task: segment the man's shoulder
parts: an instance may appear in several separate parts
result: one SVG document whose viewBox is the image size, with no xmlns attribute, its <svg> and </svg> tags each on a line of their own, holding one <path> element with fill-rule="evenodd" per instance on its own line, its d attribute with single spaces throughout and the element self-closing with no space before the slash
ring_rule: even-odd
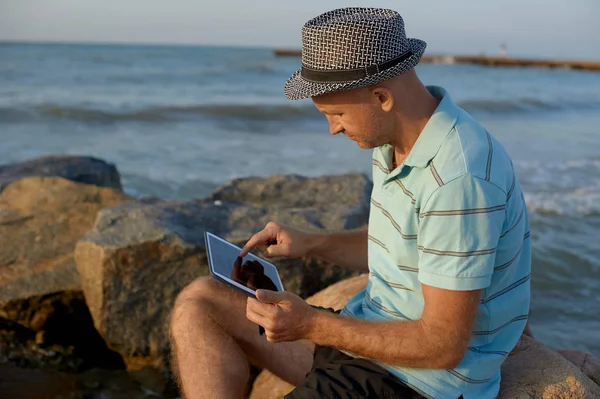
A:
<svg viewBox="0 0 600 399">
<path fill-rule="evenodd" d="M 460 109 L 456 123 L 452 131 L 432 161 L 442 182 L 448 182 L 466 176 L 481 179 L 501 187 L 506 185 L 513 173 L 512 164 L 510 157 L 504 148 L 484 126 L 465 111 Z"/>
</svg>

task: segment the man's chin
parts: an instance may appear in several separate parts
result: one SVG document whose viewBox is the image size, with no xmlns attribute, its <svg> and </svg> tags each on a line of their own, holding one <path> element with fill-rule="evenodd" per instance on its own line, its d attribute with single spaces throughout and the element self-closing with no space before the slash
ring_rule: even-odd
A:
<svg viewBox="0 0 600 399">
<path fill-rule="evenodd" d="M 374 148 L 371 144 L 360 140 L 354 140 L 361 149 L 366 149 L 366 150 Z"/>
</svg>

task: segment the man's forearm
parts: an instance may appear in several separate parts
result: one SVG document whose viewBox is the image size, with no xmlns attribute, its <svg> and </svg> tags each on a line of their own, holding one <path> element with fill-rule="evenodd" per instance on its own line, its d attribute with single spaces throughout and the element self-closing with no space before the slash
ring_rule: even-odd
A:
<svg viewBox="0 0 600 399">
<path fill-rule="evenodd" d="M 367 228 L 363 228 L 346 232 L 318 235 L 314 236 L 314 248 L 310 251 L 308 255 L 323 259 L 340 266 L 364 272 L 368 272 L 368 256 L 367 252 L 368 238 L 368 232 Z"/>
<path fill-rule="evenodd" d="M 392 365 L 416 368 L 451 368 L 456 366 L 458 359 L 451 353 L 454 351 L 446 351 L 441 343 L 430 336 L 421 321 L 391 321 L 377 322 L 341 316 L 323 311 L 319 312 L 312 329 L 307 338 L 320 345 L 334 347 L 349 352 L 357 356 Z"/>
</svg>

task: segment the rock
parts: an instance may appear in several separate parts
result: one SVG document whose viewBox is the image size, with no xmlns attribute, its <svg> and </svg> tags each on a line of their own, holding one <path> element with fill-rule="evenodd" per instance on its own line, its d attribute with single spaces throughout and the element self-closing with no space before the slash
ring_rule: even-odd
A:
<svg viewBox="0 0 600 399">
<path fill-rule="evenodd" d="M 6 187 L 0 194 L 0 274 L 0 310 L 4 302 L 39 295 L 69 290 L 80 290 L 80 282 L 72 255 L 77 241 L 92 227 L 98 211 L 103 207 L 115 205 L 127 198 L 123 193 L 114 189 L 76 183 L 62 178 L 48 177 L 28 177 L 20 180 Z"/>
<path fill-rule="evenodd" d="M 81 399 L 82 397 L 76 390 L 77 385 L 76 376 L 72 374 L 63 373 L 51 370 L 38 370 L 22 369 L 12 365 L 6 364 L 0 364 L 0 398 L 31 399 Z"/>
<path fill-rule="evenodd" d="M 365 213 L 368 213 L 369 208 L 372 185 L 366 176 L 361 174 L 349 174 L 338 176 L 325 176 L 313 178 L 292 175 L 282 176 L 273 176 L 266 178 L 247 178 L 234 180 L 226 186 L 218 189 L 207 199 L 211 201 L 234 202 L 240 202 L 267 209 L 283 209 L 289 212 L 300 212 L 317 227 L 333 230 L 349 229 L 365 224 Z"/>
<path fill-rule="evenodd" d="M 502 372 L 501 392 L 498 399 L 538 398 L 542 399 L 565 398 L 579 398 L 584 399 L 600 397 L 600 387 L 591 380 L 574 365 L 557 352 L 548 348 L 541 343 L 523 334 L 517 345 L 503 364 Z"/>
<path fill-rule="evenodd" d="M 504 363 L 502 369 L 502 381 L 499 399 L 527 399 L 600 398 L 600 387 L 584 374 L 598 377 L 598 359 L 586 354 L 570 351 L 564 354 L 568 358 L 572 359 L 575 365 L 565 359 L 557 352 L 552 350 L 530 337 L 524 334 L 515 348 Z M 363 275 L 336 283 L 306 300 L 311 304 L 339 309 L 356 293 L 366 286 L 367 276 Z M 250 399 L 268 399 L 281 398 L 292 390 L 293 386 L 283 381 L 265 369 L 259 374 L 254 383 Z"/>
<path fill-rule="evenodd" d="M 0 364 L 0 398 L 13 399 L 144 399 L 148 398 L 165 399 L 177 398 L 177 393 L 165 393 L 147 388 L 147 384 L 140 380 L 139 376 L 122 370 L 91 370 L 80 374 L 66 373 L 45 369 L 23 369 L 9 364 Z M 159 389 L 162 387 L 154 382 L 154 387 Z M 148 375 L 147 378 L 160 377 Z"/>
<path fill-rule="evenodd" d="M 84 360 L 74 355 L 72 347 L 40 343 L 36 342 L 36 338 L 37 334 L 33 331 L 14 322 L 4 319 L 0 319 L 0 364 L 11 364 L 23 368 L 35 369 L 36 368 L 45 368 L 71 372 L 75 372 L 81 370 Z"/>
<path fill-rule="evenodd" d="M 116 369 L 125 367 L 119 354 L 108 349 L 105 342 L 97 332 L 81 291 L 64 291 L 58 293 L 36 296 L 25 299 L 9 301 L 0 309 L 0 317 L 4 317 L 4 323 L 0 323 L 0 335 L 5 338 L 0 341 L 0 346 L 5 349 L 0 351 L 7 357 L 3 360 L 23 367 L 36 368 L 49 366 L 58 370 L 73 372 L 78 372 L 97 367 Z"/>
<path fill-rule="evenodd" d="M 364 226 L 368 218 L 370 183 L 363 175 L 309 179 L 292 176 L 288 181 L 280 176 L 263 179 L 235 180 L 204 200 L 181 202 L 128 202 L 101 211 L 94 227 L 76 246 L 75 257 L 87 303 L 97 328 L 110 347 L 121 354 L 130 370 L 148 366 L 154 367 L 168 374 L 169 341 L 167 331 L 172 304 L 180 290 L 196 278 L 208 274 L 204 242 L 204 231 L 208 230 L 241 245 L 253 234 L 272 220 L 313 231 L 348 229 Z M 285 288 L 305 297 L 322 289 L 334 282 L 357 273 L 310 259 L 278 260 L 272 261 L 279 266 Z"/>
<path fill-rule="evenodd" d="M 600 359 L 588 353 L 580 351 L 574 350 L 559 350 L 558 352 L 577 367 L 580 370 L 593 381 L 600 386 Z"/>
<path fill-rule="evenodd" d="M 0 165 L 0 192 L 8 185 L 23 178 L 36 176 L 41 177 L 61 177 L 65 179 L 77 182 L 104 187 L 114 188 L 120 191 L 122 190 L 119 174 L 115 166 L 106 162 L 92 157 L 60 155 L 42 157 L 19 163 Z"/>
</svg>

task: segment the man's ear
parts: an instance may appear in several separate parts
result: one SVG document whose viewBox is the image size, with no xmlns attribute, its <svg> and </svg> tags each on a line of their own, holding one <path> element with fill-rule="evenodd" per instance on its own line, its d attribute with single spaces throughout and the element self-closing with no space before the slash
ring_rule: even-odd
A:
<svg viewBox="0 0 600 399">
<path fill-rule="evenodd" d="M 374 99 L 380 106 L 382 110 L 386 112 L 390 112 L 393 108 L 394 104 L 394 98 L 392 92 L 386 87 L 379 86 L 374 88 L 373 88 L 372 92 Z"/>
</svg>

